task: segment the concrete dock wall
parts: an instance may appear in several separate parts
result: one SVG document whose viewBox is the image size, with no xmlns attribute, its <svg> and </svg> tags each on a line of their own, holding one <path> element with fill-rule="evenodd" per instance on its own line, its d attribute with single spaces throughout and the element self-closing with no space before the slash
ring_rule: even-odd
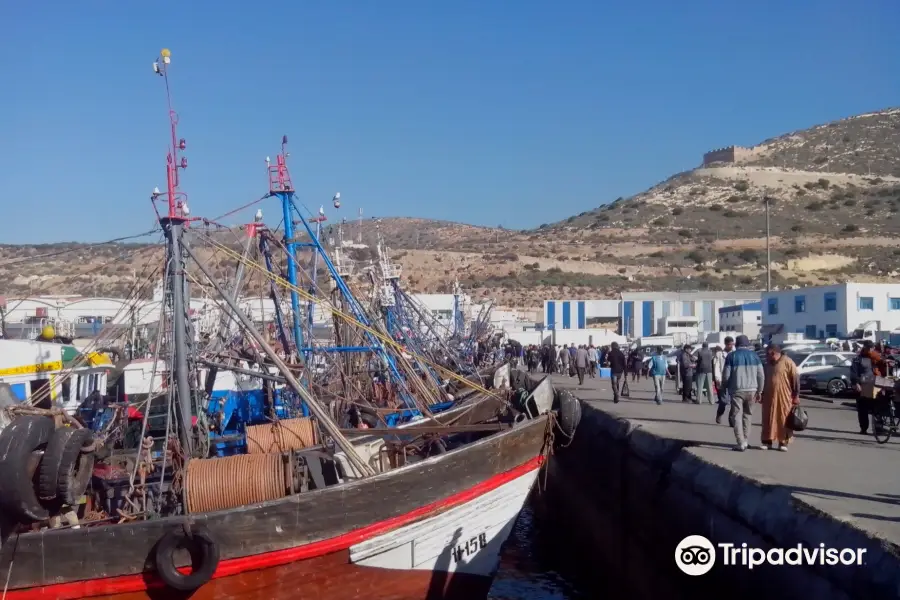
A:
<svg viewBox="0 0 900 600">
<path fill-rule="evenodd" d="M 688 598 L 706 592 L 724 598 L 807 597 L 819 600 L 846 598 L 886 599 L 900 597 L 900 562 L 896 545 L 874 537 L 797 499 L 784 487 L 740 475 L 691 453 L 690 442 L 668 439 L 585 402 L 581 424 L 569 447 L 558 450 L 549 464 L 547 502 L 566 517 L 573 544 L 589 560 L 598 560 L 620 576 L 616 584 L 628 589 L 632 598 Z M 712 541 L 761 548 L 818 547 L 820 543 L 832 548 L 866 548 L 865 566 L 759 566 L 751 570 L 741 566 L 722 566 L 719 548 L 715 567 L 705 576 L 689 577 L 678 570 L 674 558 L 676 545 L 687 535 L 701 535 Z"/>
</svg>

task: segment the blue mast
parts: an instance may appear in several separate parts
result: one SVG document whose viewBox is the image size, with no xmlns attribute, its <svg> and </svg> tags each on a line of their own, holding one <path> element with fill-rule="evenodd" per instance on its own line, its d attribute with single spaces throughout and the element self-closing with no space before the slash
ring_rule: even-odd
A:
<svg viewBox="0 0 900 600">
<path fill-rule="evenodd" d="M 309 220 L 301 214 L 294 201 L 295 193 L 286 164 L 287 135 L 282 138 L 282 152 L 277 156 L 276 165 L 269 165 L 270 195 L 276 196 L 281 200 L 285 227 L 286 246 L 288 250 L 288 280 L 292 287 L 291 294 L 293 315 L 294 333 L 298 354 L 303 355 L 312 350 L 312 343 L 309 349 L 303 348 L 300 328 L 299 296 L 295 290 L 298 286 L 296 270 L 296 246 L 307 246 L 312 248 L 316 258 L 321 258 L 355 319 L 366 328 L 363 333 L 369 346 L 347 348 L 315 348 L 316 351 L 368 351 L 375 352 L 384 362 L 391 377 L 400 386 L 400 396 L 409 410 L 404 411 L 404 416 L 416 416 L 420 414 L 393 357 L 386 350 L 382 342 L 367 329 L 372 329 L 372 324 L 362 306 L 353 294 L 320 243 L 319 239 L 310 225 L 310 221 L 317 222 L 324 220 L 323 216 Z M 296 224 L 302 225 L 311 241 L 307 243 L 297 243 L 295 238 L 297 234 L 293 226 Z M 298 220 L 294 221 L 295 214 Z"/>
<path fill-rule="evenodd" d="M 286 155 L 287 136 L 283 136 L 282 143 L 282 152 L 276 158 L 276 165 L 268 164 L 270 194 L 277 196 L 282 201 L 282 210 L 284 219 L 285 243 L 288 255 L 287 262 L 288 280 L 293 287 L 290 291 L 293 316 L 292 322 L 294 342 L 298 355 L 302 358 L 300 349 L 303 345 L 303 339 L 301 327 L 299 297 L 296 291 L 297 284 L 296 269 L 296 245 L 291 208 L 292 204 L 291 200 L 294 190 L 285 161 Z M 289 348 L 285 348 L 286 353 Z"/>
</svg>

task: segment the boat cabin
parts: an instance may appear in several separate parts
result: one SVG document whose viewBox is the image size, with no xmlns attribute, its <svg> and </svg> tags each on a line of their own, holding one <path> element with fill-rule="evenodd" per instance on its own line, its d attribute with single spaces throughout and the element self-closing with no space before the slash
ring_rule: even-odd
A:
<svg viewBox="0 0 900 600">
<path fill-rule="evenodd" d="M 69 413 L 74 413 L 80 402 L 95 390 L 105 393 L 108 373 L 112 366 L 108 358 L 97 355 L 89 355 L 86 362 L 82 361 L 83 366 L 76 366 L 81 354 L 74 346 L 36 340 L 25 340 L 3 339 L 0 343 L 0 383 L 7 384 L 13 397 L 20 401 L 33 401 L 38 407 L 49 408 L 56 406 L 64 407 Z"/>
</svg>

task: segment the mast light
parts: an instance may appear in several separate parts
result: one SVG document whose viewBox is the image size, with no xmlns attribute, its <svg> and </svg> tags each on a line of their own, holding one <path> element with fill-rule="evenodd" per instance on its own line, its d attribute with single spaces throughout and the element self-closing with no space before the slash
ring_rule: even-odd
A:
<svg viewBox="0 0 900 600">
<path fill-rule="evenodd" d="M 164 65 L 165 64 L 169 64 L 170 62 L 170 58 L 171 54 L 169 49 L 165 48 L 161 50 L 160 55 L 162 57 Z"/>
</svg>

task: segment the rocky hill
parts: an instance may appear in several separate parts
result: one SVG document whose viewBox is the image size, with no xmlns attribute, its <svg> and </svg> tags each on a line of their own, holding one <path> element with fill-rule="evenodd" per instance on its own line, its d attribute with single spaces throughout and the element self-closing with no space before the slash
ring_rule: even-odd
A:
<svg viewBox="0 0 900 600">
<path fill-rule="evenodd" d="M 566 219 L 525 232 L 412 218 L 369 219 L 328 226 L 324 238 L 352 240 L 372 245 L 380 234 L 401 266 L 407 286 L 414 291 L 447 292 L 455 278 L 478 297 L 496 297 L 502 305 L 532 307 L 547 297 L 608 297 L 625 290 L 763 288 L 765 281 L 766 205 L 768 209 L 774 285 L 780 288 L 845 280 L 877 281 L 893 279 L 900 271 L 900 109 L 891 109 L 845 119 L 767 140 L 745 152 L 736 162 L 714 163 L 675 176 L 633 197 L 618 199 Z M 155 245 L 109 245 L 56 244 L 39 246 L 0 246 L 0 295 L 75 293 L 95 295 L 122 295 L 161 261 L 161 249 Z M 233 270 L 234 262 L 199 239 L 197 246 L 223 278 Z M 375 258 L 371 248 L 352 248 L 347 253 L 361 266 Z M 238 248 L 237 236 L 225 235 L 231 247 Z"/>
</svg>

